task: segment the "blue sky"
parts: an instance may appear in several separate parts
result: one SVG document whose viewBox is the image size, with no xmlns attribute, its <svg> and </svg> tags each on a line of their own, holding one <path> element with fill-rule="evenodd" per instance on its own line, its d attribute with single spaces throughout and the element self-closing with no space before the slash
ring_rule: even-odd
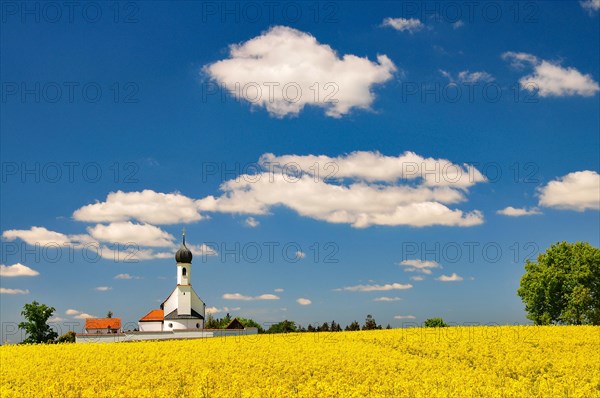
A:
<svg viewBox="0 0 600 398">
<path fill-rule="evenodd" d="M 174 253 L 184 227 L 195 255 L 191 280 L 196 291 L 218 317 L 228 312 L 269 323 L 289 318 L 303 324 L 335 320 L 343 325 L 372 313 L 379 323 L 397 326 L 441 315 L 447 322 L 527 323 L 517 291 L 525 260 L 557 241 L 586 241 L 599 246 L 599 15 L 598 2 L 471 2 L 467 3 L 415 2 L 243 3 L 98 3 L 70 10 L 60 3 L 55 10 L 34 1 L 27 10 L 21 3 L 3 3 L 1 33 L 2 107 L 1 122 L 2 189 L 0 209 L 2 237 L 1 322 L 18 322 L 23 304 L 36 300 L 56 307 L 56 322 L 80 322 L 86 315 L 103 316 L 109 309 L 126 322 L 134 322 L 165 299 L 175 285 Z M 300 165 L 300 175 L 275 165 Z M 330 92 L 335 103 L 324 101 Z"/>
</svg>

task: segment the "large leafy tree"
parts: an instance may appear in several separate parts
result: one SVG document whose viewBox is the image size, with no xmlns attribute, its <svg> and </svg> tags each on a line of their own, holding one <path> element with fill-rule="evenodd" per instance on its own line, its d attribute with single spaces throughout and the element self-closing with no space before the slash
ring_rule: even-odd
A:
<svg viewBox="0 0 600 398">
<path fill-rule="evenodd" d="M 271 325 L 269 329 L 268 328 L 267 333 L 284 333 L 297 332 L 297 327 L 294 321 L 284 320 L 284 321 Z"/>
<path fill-rule="evenodd" d="M 425 321 L 424 326 L 427 327 L 447 327 L 447 325 L 442 318 L 437 317 L 435 318 L 430 318 Z"/>
<path fill-rule="evenodd" d="M 518 294 L 525 304 L 525 309 L 528 313 L 527 317 L 537 325 L 558 324 L 585 324 L 600 325 L 600 249 L 583 242 L 572 243 L 560 242 L 553 245 L 543 253 L 539 255 L 536 262 L 527 260 L 525 266 L 526 271 L 521 280 Z"/>
<path fill-rule="evenodd" d="M 22 342 L 27 343 L 43 343 L 52 342 L 59 336 L 47 323 L 48 319 L 53 315 L 55 308 L 46 306 L 45 304 L 41 304 L 34 300 L 31 304 L 24 304 L 24 308 L 21 314 L 27 321 L 19 323 L 18 327 L 27 333 L 27 338 Z"/>
</svg>

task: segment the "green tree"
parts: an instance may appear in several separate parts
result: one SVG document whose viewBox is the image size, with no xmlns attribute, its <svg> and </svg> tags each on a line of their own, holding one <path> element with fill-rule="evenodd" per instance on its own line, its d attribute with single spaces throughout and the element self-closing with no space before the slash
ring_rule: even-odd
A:
<svg viewBox="0 0 600 398">
<path fill-rule="evenodd" d="M 527 260 L 525 264 L 525 273 L 522 277 L 517 293 L 525 304 L 525 309 L 528 313 L 527 318 L 531 320 L 537 325 L 560 324 L 583 324 L 600 325 L 600 249 L 596 248 L 585 242 L 568 243 L 563 241 L 555 243 L 537 258 L 537 263 Z"/>
<path fill-rule="evenodd" d="M 362 330 L 373 330 L 378 329 L 378 326 L 375 320 L 371 314 L 368 314 L 366 318 L 365 323 L 363 326 Z M 380 325 L 379 328 L 381 328 Z"/>
<path fill-rule="evenodd" d="M 446 327 L 448 326 L 444 321 L 442 318 L 437 317 L 435 318 L 430 318 L 425 321 L 424 326 L 427 327 Z"/>
<path fill-rule="evenodd" d="M 57 343 L 75 343 L 76 341 L 76 333 L 73 331 L 69 331 L 57 338 Z"/>
<path fill-rule="evenodd" d="M 18 327 L 27 333 L 27 338 L 22 342 L 27 343 L 44 343 L 53 342 L 58 335 L 47 323 L 48 319 L 53 315 L 55 308 L 46 306 L 45 304 L 41 304 L 35 301 L 29 304 L 25 304 L 21 314 L 27 321 L 19 323 Z"/>
<path fill-rule="evenodd" d="M 357 321 L 353 321 L 350 325 L 346 326 L 345 330 L 348 331 L 359 331 L 360 329 L 360 325 Z"/>
<path fill-rule="evenodd" d="M 391 325 L 388 323 L 386 327 L 386 329 L 392 329 Z"/>
<path fill-rule="evenodd" d="M 107 318 L 112 318 L 113 314 L 113 312 L 109 310 L 107 313 L 107 317 L 106 315 Z"/>
<path fill-rule="evenodd" d="M 296 332 L 297 328 L 295 322 L 287 320 L 284 320 L 284 321 L 271 325 L 269 329 L 268 328 L 267 333 L 285 333 Z"/>
<path fill-rule="evenodd" d="M 220 327 L 220 320 L 215 319 L 213 315 L 211 314 L 209 314 L 206 320 L 205 324 L 205 328 L 208 329 L 219 329 Z"/>
</svg>

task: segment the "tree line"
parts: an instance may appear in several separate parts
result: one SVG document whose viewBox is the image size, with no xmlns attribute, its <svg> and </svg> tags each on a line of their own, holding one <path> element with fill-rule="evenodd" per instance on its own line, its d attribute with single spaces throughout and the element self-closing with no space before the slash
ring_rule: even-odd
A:
<svg viewBox="0 0 600 398">
<path fill-rule="evenodd" d="M 266 329 L 257 322 L 251 319 L 236 317 L 244 327 L 253 327 L 257 328 L 259 333 L 281 333 L 304 332 L 336 332 L 347 331 L 374 330 L 383 329 L 382 325 L 378 324 L 370 313 L 366 318 L 362 327 L 357 320 L 344 327 L 334 320 L 331 323 L 325 322 L 321 324 L 315 323 L 304 326 L 291 320 L 285 320 L 271 325 Z M 211 315 L 208 316 L 205 326 L 207 328 L 221 329 L 227 327 L 232 319 L 228 312 L 224 318 L 216 318 Z M 384 329 L 392 329 L 389 323 Z"/>
</svg>

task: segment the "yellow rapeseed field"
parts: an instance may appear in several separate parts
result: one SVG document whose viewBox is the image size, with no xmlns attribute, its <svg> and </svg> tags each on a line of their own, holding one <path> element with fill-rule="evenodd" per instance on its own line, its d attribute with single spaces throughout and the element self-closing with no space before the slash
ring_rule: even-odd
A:
<svg viewBox="0 0 600 398">
<path fill-rule="evenodd" d="M 246 336 L 173 341 L 100 344 L 67 344 L 0 347 L 2 397 L 330 397 L 580 397 L 600 397 L 600 327 L 576 326 L 534 327 L 499 326 L 495 327 L 454 327 L 442 329 L 400 329 L 376 331 Z"/>
</svg>

